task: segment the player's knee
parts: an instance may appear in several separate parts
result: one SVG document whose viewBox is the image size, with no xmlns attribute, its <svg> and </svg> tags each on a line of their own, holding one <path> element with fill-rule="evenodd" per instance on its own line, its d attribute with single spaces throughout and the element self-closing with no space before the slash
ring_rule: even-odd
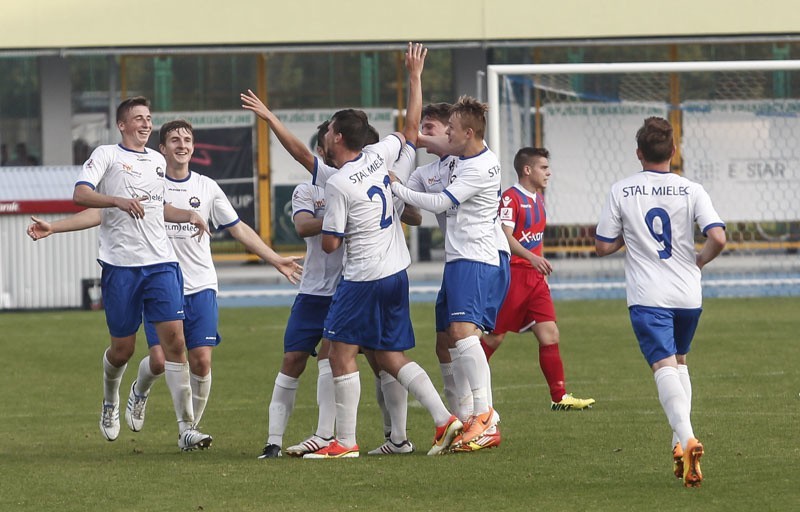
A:
<svg viewBox="0 0 800 512">
<path fill-rule="evenodd" d="M 281 373 L 288 376 L 296 378 L 300 376 L 305 370 L 309 354 L 304 352 L 286 352 L 284 355 L 281 367 Z"/>
</svg>

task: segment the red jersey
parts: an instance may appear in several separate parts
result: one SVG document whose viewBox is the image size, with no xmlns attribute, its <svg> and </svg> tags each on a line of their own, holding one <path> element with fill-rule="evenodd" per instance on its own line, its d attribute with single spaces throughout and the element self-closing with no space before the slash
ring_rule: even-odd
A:
<svg viewBox="0 0 800 512">
<path fill-rule="evenodd" d="M 546 215 L 543 195 L 536 193 L 532 193 L 522 188 L 518 183 L 502 193 L 499 209 L 499 217 L 502 224 L 513 228 L 513 237 L 524 247 L 538 256 L 543 256 L 543 237 L 546 224 Z M 516 255 L 512 255 L 510 263 L 514 265 L 532 266 L 529 261 Z"/>
</svg>

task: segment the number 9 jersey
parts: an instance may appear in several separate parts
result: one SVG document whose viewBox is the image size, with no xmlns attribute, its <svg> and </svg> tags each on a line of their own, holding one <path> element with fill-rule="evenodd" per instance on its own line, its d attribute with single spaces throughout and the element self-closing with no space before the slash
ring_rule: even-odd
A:
<svg viewBox="0 0 800 512">
<path fill-rule="evenodd" d="M 698 308 L 702 306 L 701 272 L 696 263 L 694 227 L 696 223 L 704 234 L 713 227 L 725 227 L 713 206 L 709 196 L 702 186 L 676 174 L 645 170 L 615 183 L 612 187 L 602 211 L 596 230 L 597 240 L 612 242 L 622 235 L 626 249 L 625 261 L 627 300 L 628 307 L 636 305 L 669 308 Z"/>
</svg>

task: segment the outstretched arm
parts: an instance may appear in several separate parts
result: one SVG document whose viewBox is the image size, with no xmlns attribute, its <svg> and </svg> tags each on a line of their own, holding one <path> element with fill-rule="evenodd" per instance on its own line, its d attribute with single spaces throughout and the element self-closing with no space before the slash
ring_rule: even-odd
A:
<svg viewBox="0 0 800 512">
<path fill-rule="evenodd" d="M 409 74 L 409 95 L 404 129 L 403 133 L 407 141 L 415 145 L 419 134 L 419 130 L 422 107 L 422 97 L 421 76 L 427 51 L 420 43 L 414 44 L 409 42 L 405 57 L 405 64 Z"/>
<path fill-rule="evenodd" d="M 101 223 L 101 209 L 90 208 L 68 217 L 50 223 L 34 216 L 31 217 L 32 222 L 27 228 L 26 232 L 31 239 L 35 241 L 48 237 L 52 234 L 64 232 L 77 231 L 86 229 L 97 226 Z"/>
<path fill-rule="evenodd" d="M 145 213 L 144 208 L 141 203 L 148 197 L 127 198 L 112 196 L 101 194 L 88 185 L 82 184 L 75 185 L 73 196 L 73 200 L 76 204 L 90 208 L 108 208 L 115 207 L 135 218 L 143 218 Z"/>
<path fill-rule="evenodd" d="M 303 268 L 297 262 L 302 257 L 285 257 L 281 256 L 263 242 L 263 241 L 253 229 L 244 222 L 239 222 L 227 228 L 233 237 L 240 242 L 250 251 L 254 253 L 266 262 L 272 265 L 292 283 L 296 284 L 299 282 Z"/>
<path fill-rule="evenodd" d="M 274 114 L 257 96 L 252 90 L 248 89 L 246 93 L 241 93 L 242 108 L 253 111 L 258 117 L 267 122 L 268 125 L 275 134 L 279 141 L 291 156 L 307 170 L 312 173 L 314 168 L 314 155 L 311 151 L 300 139 L 290 132 Z"/>
</svg>

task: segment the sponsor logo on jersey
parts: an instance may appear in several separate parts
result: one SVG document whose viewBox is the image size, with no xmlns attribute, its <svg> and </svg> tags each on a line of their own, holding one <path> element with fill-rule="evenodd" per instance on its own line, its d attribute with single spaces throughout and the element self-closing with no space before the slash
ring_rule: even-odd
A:
<svg viewBox="0 0 800 512">
<path fill-rule="evenodd" d="M 504 207 L 503 206 L 500 210 L 500 220 L 512 220 L 512 208 Z"/>
<path fill-rule="evenodd" d="M 439 176 L 435 176 L 427 179 L 427 182 L 428 186 L 436 185 L 437 184 L 441 184 L 441 177 Z"/>
<path fill-rule="evenodd" d="M 164 172 L 161 167 L 157 167 L 156 169 L 156 173 L 159 177 L 164 178 Z"/>
<path fill-rule="evenodd" d="M 192 208 L 196 209 L 200 207 L 200 200 L 197 196 L 192 196 L 189 200 L 189 204 Z"/>
</svg>

